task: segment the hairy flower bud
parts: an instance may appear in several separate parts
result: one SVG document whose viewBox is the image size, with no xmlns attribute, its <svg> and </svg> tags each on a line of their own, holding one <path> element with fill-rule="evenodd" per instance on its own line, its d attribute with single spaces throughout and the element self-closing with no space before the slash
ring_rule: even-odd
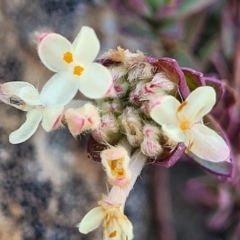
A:
<svg viewBox="0 0 240 240">
<path fill-rule="evenodd" d="M 138 113 L 135 109 L 131 107 L 127 107 L 124 111 L 122 115 L 120 116 L 120 120 L 127 138 L 127 139 L 132 146 L 135 147 L 139 147 L 142 141 L 143 141 L 142 124 L 141 119 Z"/>
<path fill-rule="evenodd" d="M 101 123 L 96 129 L 91 132 L 93 137 L 96 141 L 100 143 L 104 143 L 115 144 L 119 139 L 121 135 L 120 130 L 119 124 L 116 118 L 113 113 L 107 113 L 109 114 L 104 114 L 101 118 Z"/>
<path fill-rule="evenodd" d="M 65 118 L 68 125 L 68 127 L 70 131 L 73 136 L 76 136 L 83 132 L 87 130 L 93 130 L 97 128 L 99 126 L 100 122 L 100 117 L 98 111 L 98 110 L 95 106 L 90 103 L 86 103 L 83 107 L 76 109 L 71 108 L 66 111 L 65 114 Z"/>
<path fill-rule="evenodd" d="M 144 140 L 143 141 L 141 144 L 141 149 L 142 153 L 151 158 L 157 158 L 163 151 L 163 149 L 160 143 L 161 131 L 159 127 L 148 124 L 144 126 L 143 131 Z"/>
<path fill-rule="evenodd" d="M 122 102 L 119 99 L 115 98 L 114 99 L 106 101 L 107 100 L 104 100 L 98 101 L 98 105 L 101 110 L 102 113 L 106 113 L 113 112 L 116 114 L 121 114 L 123 110 Z"/>
</svg>

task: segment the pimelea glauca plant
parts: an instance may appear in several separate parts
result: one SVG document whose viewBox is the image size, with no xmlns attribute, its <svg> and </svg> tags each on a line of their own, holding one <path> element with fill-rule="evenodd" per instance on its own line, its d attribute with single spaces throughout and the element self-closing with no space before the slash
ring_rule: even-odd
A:
<svg viewBox="0 0 240 240">
<path fill-rule="evenodd" d="M 166 58 L 156 59 L 148 57 L 139 51 L 133 53 L 120 47 L 110 50 L 101 56 L 99 60 L 95 61 L 100 49 L 99 41 L 93 29 L 87 27 L 83 27 L 72 44 L 63 36 L 53 33 L 47 33 L 39 34 L 38 49 L 39 56 L 44 65 L 55 73 L 48 81 L 40 92 L 31 84 L 24 82 L 11 82 L 0 85 L 0 100 L 27 113 L 27 120 L 20 128 L 10 134 L 9 141 L 13 144 L 24 142 L 32 136 L 41 122 L 42 126 L 47 132 L 58 128 L 66 123 L 73 137 L 87 131 L 91 133 L 87 149 L 90 158 L 96 161 L 100 161 L 106 173 L 108 183 L 112 186 L 109 192 L 98 202 L 98 206 L 85 215 L 78 226 L 81 233 L 86 234 L 102 225 L 103 231 L 103 239 L 120 239 L 129 240 L 133 239 L 133 228 L 131 223 L 124 214 L 124 206 L 127 198 L 136 180 L 145 164 L 149 163 L 167 167 L 174 165 L 179 158 L 185 153 L 204 168 L 220 176 L 230 176 L 232 171 L 231 151 L 226 136 L 217 123 L 209 114 L 221 98 L 224 92 L 224 87 L 221 82 L 215 79 L 205 77 L 200 73 L 188 68 L 180 68 L 178 64 L 174 59 Z M 78 90 L 92 101 L 86 102 L 79 100 L 75 101 L 74 107 L 69 107 Z"/>
</svg>

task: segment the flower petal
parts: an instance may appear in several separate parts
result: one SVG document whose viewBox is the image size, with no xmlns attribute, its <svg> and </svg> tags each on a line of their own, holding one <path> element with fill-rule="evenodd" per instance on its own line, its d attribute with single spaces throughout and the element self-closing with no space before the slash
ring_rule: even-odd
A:
<svg viewBox="0 0 240 240">
<path fill-rule="evenodd" d="M 184 142 L 187 147 L 190 146 L 189 150 L 197 156 L 207 161 L 216 162 L 230 162 L 230 150 L 228 146 L 221 136 L 219 135 L 214 131 L 202 124 L 194 124 L 191 129 L 191 133 L 187 134 Z"/>
<path fill-rule="evenodd" d="M 66 70 L 68 66 L 67 62 L 63 60 L 63 57 L 66 52 L 72 52 L 72 46 L 70 42 L 65 38 L 59 34 L 51 33 L 47 35 L 40 41 L 40 42 L 38 46 L 38 51 L 39 57 L 45 66 L 49 69 L 54 72 L 57 72 Z"/>
<path fill-rule="evenodd" d="M 26 87 L 34 89 L 36 88 L 28 82 L 17 81 L 15 82 L 10 82 L 0 85 L 0 100 L 5 103 L 10 105 L 23 111 L 27 111 L 33 106 L 30 106 L 23 101 L 19 95 L 20 90 Z"/>
<path fill-rule="evenodd" d="M 40 122 L 42 118 L 42 115 L 40 111 L 36 109 L 33 109 L 28 112 L 26 116 L 27 118 L 25 122 L 25 123 L 22 124 L 20 128 L 10 134 L 9 139 L 10 143 L 15 144 L 21 143 L 27 140 L 34 134 L 37 129 Z"/>
<path fill-rule="evenodd" d="M 86 27 L 82 27 L 79 33 L 75 39 L 73 43 L 73 49 L 75 57 L 77 61 L 84 65 L 87 64 L 91 63 L 94 61 L 98 54 L 100 49 L 100 44 L 95 32 L 92 28 L 88 27 L 84 26 Z"/>
<path fill-rule="evenodd" d="M 87 213 L 79 224 L 78 226 L 81 233 L 86 234 L 92 231 L 100 226 L 103 221 L 104 217 L 105 219 L 106 212 L 105 214 L 102 207 L 96 207 Z"/>
<path fill-rule="evenodd" d="M 179 101 L 175 98 L 171 96 L 167 96 L 163 101 L 159 101 L 162 103 L 154 105 L 150 111 L 150 115 L 152 119 L 156 122 L 161 125 L 171 125 L 178 126 L 178 121 L 176 116 L 177 108 L 178 108 L 180 104 Z"/>
<path fill-rule="evenodd" d="M 12 82 L 8 82 L 1 85 L 0 86 L 0 94 L 12 95 L 19 96 L 19 90 L 24 87 L 29 87 L 36 88 L 33 85 L 27 82 L 21 81 L 16 81 Z"/>
<path fill-rule="evenodd" d="M 61 126 L 61 120 L 63 116 L 63 107 L 61 108 L 47 108 L 43 110 L 42 126 L 44 129 L 44 130 L 48 132 L 52 130 L 56 129 Z"/>
<path fill-rule="evenodd" d="M 178 142 L 183 142 L 185 137 L 184 133 L 183 132 L 183 131 L 176 126 L 172 125 L 164 125 L 166 124 L 162 125 L 162 129 L 165 135 L 170 139 L 174 141 L 180 143 Z"/>
<path fill-rule="evenodd" d="M 38 90 L 34 87 L 33 86 L 29 87 L 31 86 L 25 86 L 27 87 L 22 87 L 19 91 L 19 97 L 28 104 L 31 105 L 41 105 L 41 100 L 40 102 L 39 94 Z"/>
<path fill-rule="evenodd" d="M 74 77 L 74 76 L 67 72 L 60 72 L 51 77 L 47 83 L 44 86 L 40 94 L 40 99 L 42 103 L 45 107 L 62 107 L 69 103 L 73 98 L 78 90 L 79 82 L 79 81 L 78 77 Z"/>
<path fill-rule="evenodd" d="M 113 84 L 111 75 L 108 69 L 101 65 L 97 63 L 93 63 L 86 67 L 86 68 L 81 76 L 80 75 L 79 82 L 79 90 L 87 97 L 93 99 L 98 99 L 104 97 L 109 90 L 112 85 Z"/>
<path fill-rule="evenodd" d="M 178 116 L 180 119 L 183 118 L 188 119 L 191 123 L 195 123 L 197 122 L 206 114 L 212 109 L 216 101 L 216 94 L 215 90 L 211 87 L 207 86 L 202 86 L 204 87 L 199 87 L 197 88 L 192 92 L 190 94 L 180 107 L 178 110 Z"/>
<path fill-rule="evenodd" d="M 119 224 L 122 230 L 123 233 L 124 231 L 124 236 L 126 235 L 128 240 L 132 240 L 134 236 L 133 233 L 133 228 L 132 224 L 127 217 L 126 217 L 123 213 L 121 217 L 119 217 L 118 222 L 119 220 Z"/>
</svg>

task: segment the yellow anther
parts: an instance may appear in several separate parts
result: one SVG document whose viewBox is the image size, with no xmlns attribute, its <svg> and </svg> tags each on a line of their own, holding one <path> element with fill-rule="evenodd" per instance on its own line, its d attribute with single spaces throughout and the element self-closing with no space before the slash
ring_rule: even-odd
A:
<svg viewBox="0 0 240 240">
<path fill-rule="evenodd" d="M 80 76 L 82 73 L 84 69 L 83 67 L 79 66 L 75 66 L 74 69 L 73 73 L 76 75 Z"/>
<path fill-rule="evenodd" d="M 182 102 L 180 106 L 177 108 L 177 112 L 183 111 L 182 110 L 188 103 L 189 102 L 185 101 L 183 102 Z"/>
<path fill-rule="evenodd" d="M 64 53 L 63 58 L 63 60 L 69 64 L 69 63 L 73 62 L 73 57 L 72 53 L 68 51 L 69 52 Z"/>
<path fill-rule="evenodd" d="M 119 159 L 112 160 L 108 160 L 109 167 L 111 168 L 112 172 L 113 175 L 116 176 L 123 176 L 125 173 L 123 166 L 123 163 L 122 163 L 124 159 L 123 158 L 119 158 Z"/>
<path fill-rule="evenodd" d="M 117 231 L 115 229 L 113 232 L 109 234 L 109 238 L 113 238 L 117 236 Z"/>
</svg>

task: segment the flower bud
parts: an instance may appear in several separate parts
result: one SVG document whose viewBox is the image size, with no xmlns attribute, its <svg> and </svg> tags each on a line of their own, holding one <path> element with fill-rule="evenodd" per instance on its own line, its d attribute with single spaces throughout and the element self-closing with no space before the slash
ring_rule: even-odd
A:
<svg viewBox="0 0 240 240">
<path fill-rule="evenodd" d="M 118 141 L 121 136 L 119 124 L 116 118 L 113 113 L 107 113 L 109 114 L 104 114 L 101 118 L 101 124 L 94 130 L 91 133 L 93 137 L 97 142 L 101 143 L 105 143 L 114 144 Z"/>
<path fill-rule="evenodd" d="M 102 113 L 106 113 L 113 112 L 116 114 L 121 114 L 123 110 L 122 102 L 119 99 L 115 98 L 114 99 L 106 101 L 107 100 L 104 100 L 98 101 L 98 105 L 101 110 Z"/>
<path fill-rule="evenodd" d="M 90 103 L 86 103 L 83 107 L 76 109 L 71 108 L 66 111 L 65 114 L 65 118 L 68 125 L 68 127 L 70 131 L 73 136 L 77 136 L 78 135 L 84 131 L 89 130 L 93 130 L 97 128 L 99 126 L 100 122 L 100 118 L 97 107 L 96 107 Z"/>
<path fill-rule="evenodd" d="M 120 120 L 123 127 L 123 129 L 126 135 L 127 139 L 131 146 L 135 147 L 139 147 L 142 141 L 143 141 L 142 124 L 141 119 L 138 113 L 135 109 L 131 107 L 127 107 L 124 111 L 122 115 L 120 116 Z"/>
<path fill-rule="evenodd" d="M 159 127 L 148 124 L 144 126 L 143 131 L 144 140 L 143 141 L 141 144 L 141 150 L 143 154 L 153 159 L 158 157 L 163 151 L 163 149 L 160 143 L 161 131 Z"/>
</svg>

